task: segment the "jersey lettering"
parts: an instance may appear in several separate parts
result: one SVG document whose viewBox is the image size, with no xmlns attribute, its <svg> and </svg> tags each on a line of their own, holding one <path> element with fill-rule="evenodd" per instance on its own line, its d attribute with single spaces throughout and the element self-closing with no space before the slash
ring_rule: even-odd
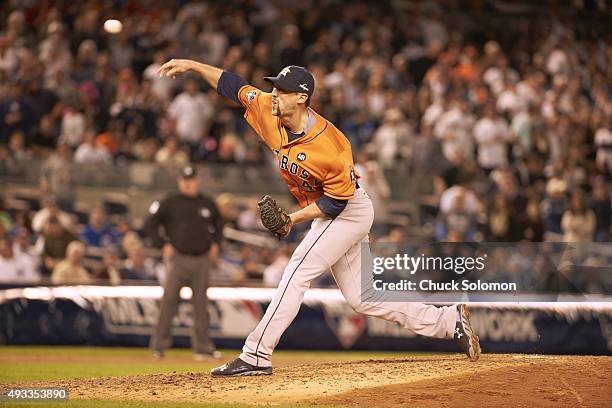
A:
<svg viewBox="0 0 612 408">
<path fill-rule="evenodd" d="M 303 180 L 301 184 L 302 189 L 311 192 L 315 192 L 319 190 L 320 190 L 321 184 L 321 183 L 318 179 L 314 179 L 310 181 Z"/>
<path fill-rule="evenodd" d="M 301 186 L 302 186 L 303 189 L 309 191 L 315 191 L 315 190 L 307 181 L 303 181 Z"/>
<path fill-rule="evenodd" d="M 280 168 L 285 170 L 289 169 L 288 168 L 287 164 L 288 166 L 289 157 L 285 155 L 282 155 L 281 159 Z"/>
<path fill-rule="evenodd" d="M 249 85 L 243 85 L 238 94 L 239 101 L 246 110 L 244 117 L 253 129 L 276 155 L 281 176 L 291 192 L 303 208 L 324 194 L 334 199 L 345 200 L 353 197 L 359 175 L 355 170 L 350 143 L 336 127 L 311 109 L 310 114 L 316 119 L 306 134 L 299 139 L 290 142 L 279 117 L 272 115 L 272 95 Z"/>
</svg>

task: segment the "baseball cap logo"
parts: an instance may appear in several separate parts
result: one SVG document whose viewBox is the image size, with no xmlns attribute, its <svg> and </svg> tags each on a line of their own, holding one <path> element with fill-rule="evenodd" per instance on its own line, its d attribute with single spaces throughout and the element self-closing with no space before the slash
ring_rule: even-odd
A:
<svg viewBox="0 0 612 408">
<path fill-rule="evenodd" d="M 289 67 L 286 67 L 284 68 L 280 71 L 279 76 L 285 76 L 289 73 L 291 72 Z"/>
<path fill-rule="evenodd" d="M 309 90 L 308 86 L 306 85 L 308 84 L 302 83 L 304 84 L 300 84 L 299 87 L 305 91 L 308 92 Z"/>
</svg>

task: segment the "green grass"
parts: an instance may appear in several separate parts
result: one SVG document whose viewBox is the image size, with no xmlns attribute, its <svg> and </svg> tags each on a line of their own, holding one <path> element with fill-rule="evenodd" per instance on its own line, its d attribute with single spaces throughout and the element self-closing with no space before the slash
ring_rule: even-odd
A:
<svg viewBox="0 0 612 408">
<path fill-rule="evenodd" d="M 166 373 L 207 372 L 220 362 L 200 363 L 193 361 L 191 351 L 187 349 L 173 349 L 168 352 L 166 359 L 159 361 L 153 359 L 150 350 L 142 348 L 67 347 L 62 346 L 2 346 L 0 350 L 0 387 L 5 389 L 7 385 L 16 384 L 27 387 L 27 383 L 81 378 L 109 376 L 123 376 Z M 53 407 L 64 408 L 113 408 L 118 406 L 132 408 L 148 407 L 157 408 L 190 408 L 194 407 L 207 408 L 252 408 L 252 405 L 244 405 L 209 403 L 190 403 L 162 401 L 158 402 L 124 401 L 86 400 L 70 400 L 65 402 L 14 402 L 6 403 L 0 402 L 0 406 L 47 408 Z M 349 361 L 373 359 L 398 358 L 427 353 L 349 351 L 293 351 L 277 350 L 274 355 L 274 362 L 279 365 L 332 361 Z M 239 350 L 222 350 L 224 355 L 223 363 L 239 354 Z M 307 405 L 284 405 L 281 407 L 307 407 Z"/>
<path fill-rule="evenodd" d="M 168 352 L 166 360 L 156 361 L 151 357 L 150 349 L 142 348 L 65 347 L 61 346 L 52 347 L 6 346 L 0 348 L 0 384 L 22 383 L 78 378 L 109 376 L 124 376 L 161 373 L 207 372 L 220 363 L 214 362 L 199 363 L 191 360 L 191 351 L 187 349 L 173 349 Z M 288 351 L 280 350 L 275 352 L 274 359 L 280 361 L 290 360 L 305 364 L 314 361 L 350 361 L 368 359 L 397 358 L 408 355 L 407 353 L 389 352 L 329 351 Z M 238 350 L 223 350 L 225 361 L 239 354 Z M 39 358 L 43 359 L 47 356 L 53 356 L 54 361 L 35 361 Z M 20 356 L 19 361 L 13 361 L 15 356 Z"/>
<path fill-rule="evenodd" d="M 0 383 L 23 383 L 41 381 L 49 381 L 73 378 L 80 378 L 106 376 L 125 376 L 142 374 L 207 371 L 214 367 L 216 363 L 197 363 L 191 359 L 191 353 L 187 350 L 173 350 L 168 353 L 168 361 L 154 361 L 149 350 L 142 348 L 103 348 L 81 347 L 1 347 L 0 352 L 0 359 L 2 367 L 0 371 Z M 16 354 L 23 356 L 24 360 L 17 362 L 3 360 L 3 356 Z M 49 355 L 55 356 L 56 361 L 29 361 Z M 174 357 L 184 357 L 184 361 L 176 361 Z M 121 361 L 121 357 L 130 359 Z"/>
</svg>

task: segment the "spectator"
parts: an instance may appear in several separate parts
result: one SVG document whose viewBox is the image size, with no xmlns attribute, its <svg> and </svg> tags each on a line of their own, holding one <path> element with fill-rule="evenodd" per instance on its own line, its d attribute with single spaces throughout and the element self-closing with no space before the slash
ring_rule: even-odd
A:
<svg viewBox="0 0 612 408">
<path fill-rule="evenodd" d="M 61 132 L 60 141 L 66 144 L 72 148 L 76 148 L 82 143 L 86 128 L 86 118 L 84 113 L 79 111 L 75 106 L 68 106 L 63 114 L 61 124 Z"/>
<path fill-rule="evenodd" d="M 49 195 L 54 195 L 59 205 L 63 207 L 71 208 L 75 197 L 74 187 L 72 181 L 71 163 L 72 153 L 67 145 L 63 143 L 58 143 L 57 147 L 54 153 L 44 162 L 40 171 L 40 188 L 43 193 Z"/>
<path fill-rule="evenodd" d="M 220 195 L 216 198 L 215 202 L 217 206 L 225 224 L 229 226 L 236 226 L 239 215 L 239 211 L 236 202 L 236 198 L 233 194 L 229 193 L 225 193 Z"/>
<path fill-rule="evenodd" d="M 385 220 L 388 215 L 387 202 L 390 198 L 391 194 L 391 189 L 382 169 L 375 160 L 369 160 L 367 155 L 362 155 L 361 160 L 357 161 L 355 165 L 356 169 L 360 176 L 359 182 L 360 186 L 366 190 L 371 199 L 375 213 L 375 221 Z"/>
<path fill-rule="evenodd" d="M 612 204 L 608 185 L 603 177 L 598 177 L 593 184 L 593 190 L 589 202 L 589 207 L 595 215 L 596 220 L 595 235 L 594 240 L 597 242 L 608 242 L 610 237 L 610 230 L 612 219 Z"/>
<path fill-rule="evenodd" d="M 34 136 L 32 142 L 35 154 L 45 155 L 56 149 L 58 138 L 59 140 L 59 127 L 54 119 L 51 115 L 44 115 L 41 119 L 38 128 L 34 133 Z"/>
<path fill-rule="evenodd" d="M 22 252 L 14 252 L 12 242 L 7 238 L 0 237 L 0 283 L 6 283 L 23 284 L 36 283 L 41 279 L 36 269 L 34 260 L 29 254 Z"/>
<path fill-rule="evenodd" d="M 510 168 L 506 167 L 494 171 L 490 176 L 494 183 L 494 187 L 500 195 L 502 195 L 512 209 L 518 213 L 522 213 L 525 209 L 527 200 L 515 177 Z"/>
<path fill-rule="evenodd" d="M 436 236 L 441 242 L 446 237 L 447 241 L 449 237 L 448 233 L 452 231 L 452 236 L 459 236 L 461 241 L 470 241 L 474 240 L 476 229 L 476 208 L 468 206 L 468 197 L 471 197 L 470 192 L 462 187 L 458 187 L 452 199 L 452 203 L 446 211 L 442 212 L 440 222 L 438 223 Z"/>
<path fill-rule="evenodd" d="M 563 238 L 564 242 L 591 242 L 593 241 L 596 224 L 595 214 L 586 205 L 586 200 L 583 192 L 579 190 L 572 193 L 569 209 L 563 213 L 561 224 L 563 231 Z"/>
<path fill-rule="evenodd" d="M 498 116 L 494 107 L 489 105 L 485 109 L 485 117 L 477 121 L 474 127 L 474 137 L 478 147 L 478 163 L 488 174 L 497 167 L 508 165 L 507 156 L 507 146 L 511 139 L 508 125 L 502 117 Z"/>
<path fill-rule="evenodd" d="M 468 159 L 473 158 L 474 144 L 472 133 L 474 128 L 475 119 L 468 109 L 467 101 L 456 100 L 451 105 L 450 109 L 441 113 L 438 118 L 434 123 L 433 132 L 436 137 L 441 140 L 444 156 L 447 160 L 452 161 L 457 157 Z"/>
<path fill-rule="evenodd" d="M 497 100 L 496 105 L 497 111 L 501 114 L 505 114 L 512 117 L 520 111 L 524 105 L 524 102 L 520 98 L 517 93 L 516 88 L 516 83 L 512 82 L 511 80 L 507 80 L 506 87 L 504 91 L 500 94 Z"/>
<path fill-rule="evenodd" d="M 67 285 L 71 284 L 75 285 L 91 283 L 91 278 L 88 272 L 83 266 L 82 261 L 86 248 L 84 244 L 78 241 L 73 241 L 67 247 L 65 259 L 58 263 L 54 268 L 51 276 L 51 280 L 54 285 Z"/>
<path fill-rule="evenodd" d="M 176 121 L 176 130 L 180 141 L 186 144 L 194 151 L 205 136 L 209 122 L 213 115 L 212 105 L 207 95 L 200 92 L 197 81 L 191 78 L 185 82 L 184 91 L 173 100 L 168 109 L 169 116 Z"/>
<path fill-rule="evenodd" d="M 9 142 L 9 152 L 12 160 L 19 162 L 25 162 L 31 159 L 32 157 L 31 151 L 27 150 L 25 144 L 25 137 L 23 133 L 19 131 L 13 133 L 10 137 Z"/>
<path fill-rule="evenodd" d="M 167 59 L 165 53 L 161 52 L 157 52 L 154 56 L 154 62 L 144 70 L 143 77 L 151 81 L 152 91 L 160 100 L 167 101 L 170 99 L 173 83 L 172 79 L 167 77 L 163 77 L 158 74 L 158 71 L 161 66 Z"/>
<path fill-rule="evenodd" d="M 115 286 L 122 284 L 121 274 L 119 270 L 118 271 L 119 259 L 117 253 L 110 247 L 103 255 L 102 263 L 102 267 L 96 271 L 94 276 L 96 280 L 102 281 L 106 281 L 110 284 Z"/>
<path fill-rule="evenodd" d="M 395 108 L 388 110 L 385 114 L 382 126 L 378 128 L 374 135 L 371 143 L 371 147 L 377 157 L 377 162 L 385 169 L 394 167 L 397 157 L 406 157 L 410 155 L 408 149 L 412 144 L 412 132 L 409 126 L 406 122 L 401 111 Z"/>
<path fill-rule="evenodd" d="M 540 210 L 540 203 L 536 200 L 530 200 L 527 204 L 524 219 L 522 223 L 523 229 L 523 236 L 527 241 L 534 242 L 543 242 L 544 240 L 545 227 Z"/>
<path fill-rule="evenodd" d="M 143 245 L 132 245 L 127 252 L 128 257 L 123 264 L 120 270 L 122 279 L 127 280 L 146 280 L 153 281 L 157 280 L 157 273 L 155 261 L 151 258 L 147 257 L 145 253 L 145 249 Z"/>
<path fill-rule="evenodd" d="M 184 151 L 180 149 L 177 139 L 172 137 L 167 139 L 162 148 L 158 150 L 155 155 L 155 159 L 156 163 L 164 165 L 173 166 L 177 168 L 186 165 L 189 161 L 189 155 Z"/>
<path fill-rule="evenodd" d="M 62 225 L 57 217 L 51 216 L 47 221 L 40 237 L 37 246 L 42 246 L 43 267 L 50 273 L 54 269 L 57 264 L 65 258 L 68 245 L 72 242 L 77 240 L 76 236 L 68 230 Z"/>
<path fill-rule="evenodd" d="M 117 230 L 107 222 L 107 216 L 105 210 L 101 207 L 96 207 L 91 210 L 88 224 L 84 226 L 81 232 L 81 239 L 88 245 L 96 247 L 107 247 L 116 244 L 120 241 L 121 237 Z"/>
<path fill-rule="evenodd" d="M 270 69 L 275 72 L 286 66 L 294 64 L 295 65 L 302 65 L 303 55 L 303 48 L 300 39 L 300 35 L 299 28 L 293 24 L 288 24 L 282 28 L 282 34 L 278 42 L 276 42 L 274 50 L 274 66 Z"/>
<path fill-rule="evenodd" d="M 597 130 L 594 137 L 594 142 L 597 149 L 596 163 L 601 170 L 611 175 L 612 173 L 612 118 L 608 117 L 608 123 L 607 127 L 602 127 Z"/>
<path fill-rule="evenodd" d="M 413 153 L 410 157 L 410 167 L 416 175 L 423 176 L 429 176 L 429 178 L 441 173 L 447 165 L 443 152 L 442 144 L 438 139 L 434 137 L 431 126 L 422 126 L 420 134 L 415 139 L 413 147 Z"/>
<path fill-rule="evenodd" d="M 535 127 L 539 124 L 538 110 L 536 105 L 531 105 L 526 106 L 523 103 L 519 108 L 518 112 L 512 117 L 511 126 L 512 137 L 517 141 L 514 147 L 514 155 L 518 157 L 523 157 L 533 150 Z"/>
<path fill-rule="evenodd" d="M 5 35 L 0 37 L 0 74 L 4 74 L 7 78 L 8 77 L 13 74 L 19 63 L 18 58 L 17 50 L 11 46 L 11 39 Z"/>
<path fill-rule="evenodd" d="M 83 141 L 76 150 L 74 156 L 74 162 L 81 164 L 90 164 L 94 165 L 99 164 L 108 164 L 112 162 L 112 158 L 108 151 L 105 147 L 96 144 L 96 135 L 94 131 L 89 128 L 85 133 Z"/>
<path fill-rule="evenodd" d="M 400 245 L 404 245 L 406 238 L 406 228 L 401 226 L 393 226 L 390 230 L 387 235 L 380 237 L 379 240 L 382 243 L 394 244 L 398 246 Z"/>
<path fill-rule="evenodd" d="M 10 214 L 6 211 L 5 210 L 5 202 L 4 198 L 0 195 L 0 228 L 7 232 L 12 230 L 14 223 L 14 221 Z"/>
<path fill-rule="evenodd" d="M 519 218 L 516 213 L 516 209 L 509 204 L 504 195 L 500 193 L 495 195 L 493 206 L 489 209 L 488 222 L 488 240 L 495 242 L 516 242 L 521 240 L 522 236 L 521 226 L 519 222 Z"/>
<path fill-rule="evenodd" d="M 542 212 L 546 228 L 545 241 L 560 241 L 563 233 L 561 223 L 562 217 L 568 206 L 566 195 L 567 184 L 562 180 L 557 178 L 553 178 L 548 181 L 546 188 L 546 197 L 542 202 Z"/>
<path fill-rule="evenodd" d="M 16 253 L 22 253 L 30 256 L 38 271 L 38 263 L 39 254 L 35 247 L 32 244 L 32 237 L 30 232 L 27 228 L 18 227 L 13 230 L 12 236 L 14 236 L 13 245 L 13 251 Z"/>
<path fill-rule="evenodd" d="M 11 135 L 16 132 L 21 132 L 22 134 L 29 135 L 31 130 L 31 126 L 35 119 L 31 105 L 25 97 L 22 85 L 16 82 L 12 82 L 9 86 L 7 97 L 0 99 L 0 125 L 0 143 L 6 143 Z"/>
<path fill-rule="evenodd" d="M 95 144 L 97 147 L 104 148 L 112 155 L 117 154 L 119 149 L 121 136 L 121 132 L 120 128 L 121 124 L 118 122 L 112 122 L 108 127 L 106 132 L 101 133 L 97 136 L 95 140 Z"/>
<path fill-rule="evenodd" d="M 476 214 L 483 210 L 482 204 L 474 192 L 461 185 L 455 185 L 450 187 L 441 194 L 439 208 L 441 213 L 445 214 L 451 211 L 454 205 L 457 203 L 456 198 L 458 196 L 462 196 L 459 200 L 468 212 Z"/>
<path fill-rule="evenodd" d="M 253 198 L 246 203 L 246 207 L 240 212 L 236 221 L 236 225 L 238 229 L 242 230 L 251 231 L 264 231 L 265 229 L 262 224 L 260 216 L 258 203 L 259 199 Z"/>
<path fill-rule="evenodd" d="M 32 224 L 31 211 L 24 209 L 19 209 L 15 211 L 14 220 L 15 220 L 14 229 L 18 228 L 27 230 L 31 234 L 29 235 L 34 235 L 34 231 L 32 228 Z"/>
<path fill-rule="evenodd" d="M 276 253 L 274 254 L 272 262 L 264 269 L 263 274 L 263 285 L 270 287 L 277 287 L 282 277 L 283 272 L 289 261 L 292 251 L 293 251 L 290 245 L 281 245 L 276 251 Z"/>
<path fill-rule="evenodd" d="M 51 218 L 55 218 L 64 229 L 71 230 L 73 225 L 73 219 L 69 214 L 61 210 L 58 205 L 58 199 L 54 196 L 48 196 L 43 201 L 43 208 L 35 214 L 31 222 L 32 230 L 37 233 L 41 233 L 48 222 Z"/>
</svg>

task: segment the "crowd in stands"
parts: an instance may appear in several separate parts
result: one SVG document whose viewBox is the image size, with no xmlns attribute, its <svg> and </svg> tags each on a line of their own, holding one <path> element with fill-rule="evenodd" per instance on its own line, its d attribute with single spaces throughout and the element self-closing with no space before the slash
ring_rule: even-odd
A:
<svg viewBox="0 0 612 408">
<path fill-rule="evenodd" d="M 18 196 L 12 203 L 21 203 L 15 206 L 4 205 L 8 200 L 0 199 L 0 284 L 19 283 L 23 284 L 42 282 L 60 285 L 97 283 L 114 285 L 123 284 L 163 283 L 165 279 L 165 259 L 169 254 L 151 247 L 148 238 L 140 228 L 136 228 L 127 212 L 113 213 L 112 203 L 108 201 L 86 213 L 69 209 L 65 211 L 54 196 L 45 197 L 37 211 L 30 211 L 31 207 L 37 208 L 38 198 Z M 264 242 L 251 242 L 247 239 L 226 239 L 212 280 L 218 283 L 241 282 L 263 282 L 272 286 L 279 282 L 283 267 L 279 270 L 279 262 L 287 262 L 295 244 L 287 243 L 279 247 L 270 239 L 260 239 L 267 236 L 252 207 L 243 206 L 232 195 L 220 195 L 217 203 L 229 227 L 247 234 L 250 238 Z M 24 206 L 24 200 L 31 201 Z"/>
<path fill-rule="evenodd" d="M 406 230 L 428 228 L 438 241 L 610 241 L 610 178 L 612 171 L 612 38 L 607 11 L 596 2 L 552 2 L 544 6 L 530 2 L 444 2 L 234 1 L 206 3 L 133 0 L 125 3 L 87 2 L 35 2 L 27 8 L 12 7 L 13 1 L 0 6 L 0 169 L 34 159 L 41 160 L 40 192 L 54 199 L 28 221 L 28 215 L 0 211 L 0 270 L 22 271 L 29 280 L 40 270 L 57 282 L 83 275 L 83 245 L 116 248 L 103 256 L 101 274 L 112 281 L 159 274 L 140 238 L 132 248 L 122 248 L 131 226 L 108 225 L 102 208 L 92 210 L 87 225 L 78 230 L 59 208 L 69 209 L 77 193 L 71 181 L 71 164 L 118 165 L 133 162 L 148 162 L 171 167 L 191 162 L 269 165 L 273 159 L 243 119 L 240 107 L 222 98 L 196 77 L 160 78 L 156 70 L 169 58 L 192 58 L 236 72 L 258 88 L 270 90 L 263 78 L 290 64 L 305 65 L 316 77 L 316 90 L 311 106 L 336 125 L 351 141 L 363 187 L 373 196 L 378 216 L 393 212 L 389 201 L 394 191 L 408 189 L 420 216 L 408 225 L 387 228 L 373 239 L 405 239 Z M 235 249 L 239 276 L 275 276 L 290 250 L 284 247 L 269 253 L 246 246 Z M 30 246 L 45 237 L 41 263 L 26 259 Z M 101 28 L 108 17 L 123 21 L 123 31 L 112 35 Z M 234 217 L 245 225 L 253 224 L 253 210 L 248 208 Z M 388 183 L 385 174 L 400 174 L 400 183 Z"/>
</svg>

